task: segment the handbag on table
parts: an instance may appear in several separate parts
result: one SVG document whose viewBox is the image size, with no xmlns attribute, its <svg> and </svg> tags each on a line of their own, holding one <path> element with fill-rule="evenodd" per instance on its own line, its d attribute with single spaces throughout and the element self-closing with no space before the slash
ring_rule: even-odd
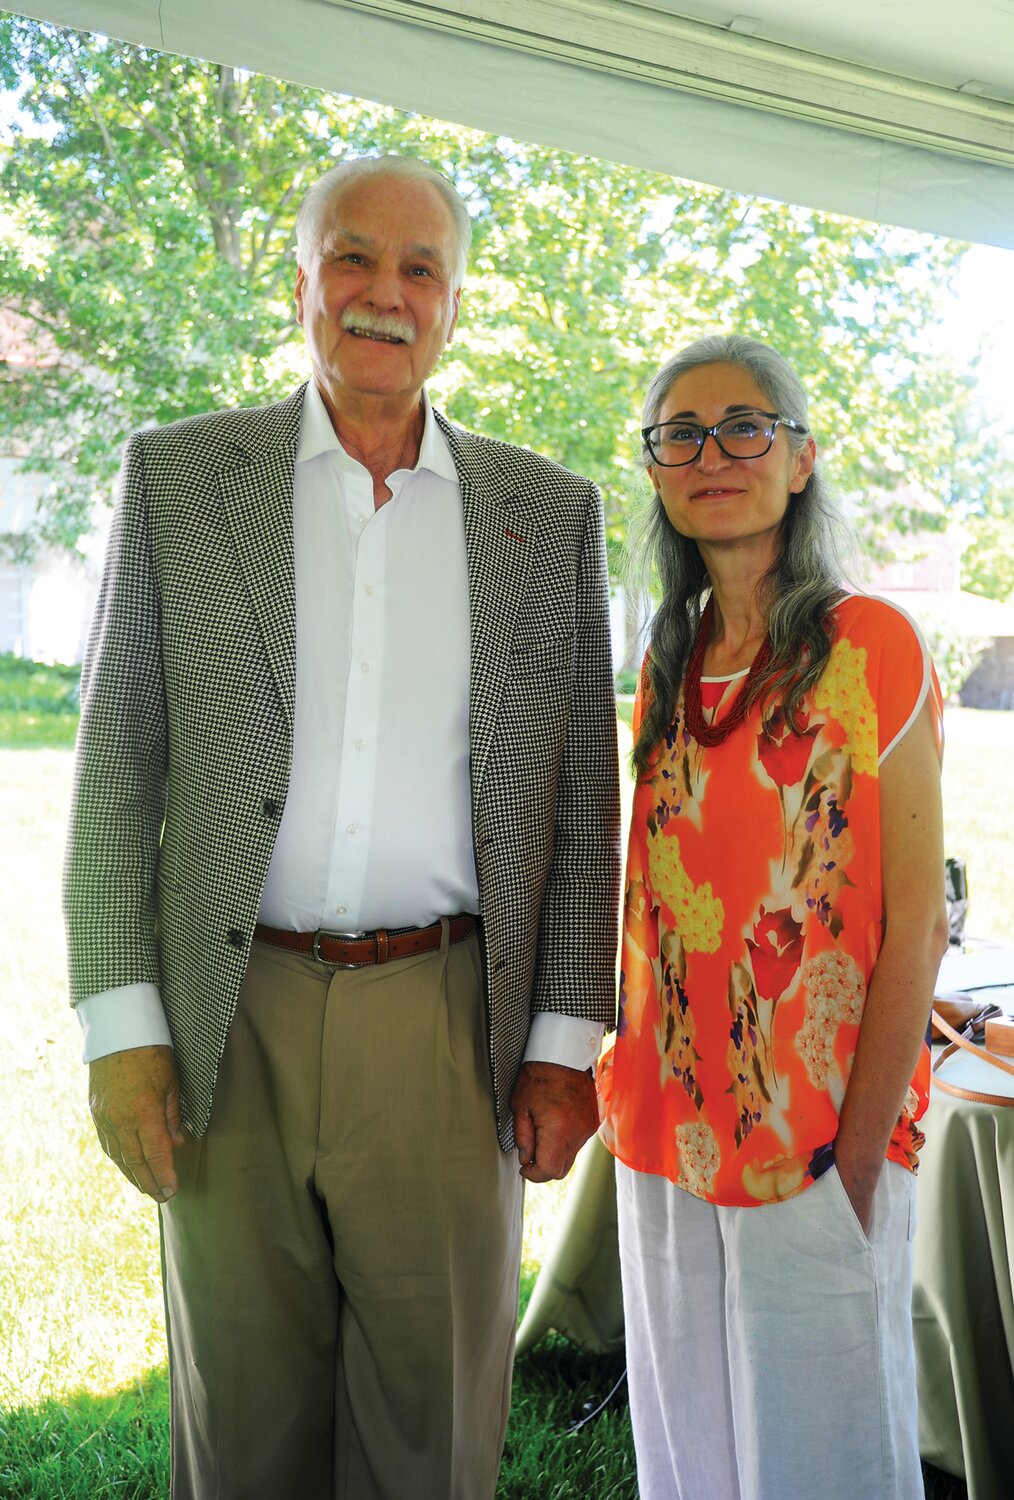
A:
<svg viewBox="0 0 1014 1500">
<path fill-rule="evenodd" d="M 966 1039 L 980 1038 L 984 1035 L 986 1020 L 1000 1017 L 1003 1013 L 998 1005 L 988 1000 L 977 999 L 973 994 L 962 992 L 935 994 L 932 1004 L 932 1030 L 933 1040 L 940 1041 L 956 1032 Z M 938 1025 L 938 1016 L 952 1029 L 945 1033 Z"/>
<path fill-rule="evenodd" d="M 945 1080 L 940 1071 L 946 1060 L 962 1048 L 1014 1078 L 1014 1062 L 989 1049 L 991 1022 L 999 1022 L 1000 1039 L 996 1043 L 1005 1053 L 1010 1047 L 1010 1028 L 1000 1007 L 992 1001 L 964 991 L 935 994 L 932 1004 L 931 1023 L 933 1041 L 948 1040 L 948 1044 L 934 1061 L 932 1068 L 934 1083 L 946 1092 L 960 1098 L 996 1106 L 1014 1106 L 1014 1096 L 993 1094 L 969 1089 Z M 945 862 L 945 894 L 951 947 L 960 947 L 963 943 L 968 904 L 967 876 L 964 860 L 949 857 Z M 977 1045 L 974 1038 L 985 1038 L 986 1045 Z"/>
<path fill-rule="evenodd" d="M 932 1022 L 934 1033 L 950 1041 L 932 1065 L 933 1080 L 938 1087 L 957 1097 L 994 1106 L 1014 1106 L 1014 1095 L 1000 1095 L 966 1088 L 943 1079 L 940 1070 L 945 1061 L 960 1049 L 968 1051 L 1014 1078 L 1014 1062 L 971 1040 L 972 1036 L 985 1033 L 986 1021 L 1002 1015 L 1000 1008 L 991 1002 L 974 1001 L 970 997 L 958 995 L 935 998 L 933 1003 Z M 957 1021 L 962 1019 L 962 1010 L 971 1010 L 965 1017 L 964 1029 L 960 1032 L 941 1010 L 942 1004 Z M 953 1014 L 956 1003 L 959 1011 Z"/>
</svg>

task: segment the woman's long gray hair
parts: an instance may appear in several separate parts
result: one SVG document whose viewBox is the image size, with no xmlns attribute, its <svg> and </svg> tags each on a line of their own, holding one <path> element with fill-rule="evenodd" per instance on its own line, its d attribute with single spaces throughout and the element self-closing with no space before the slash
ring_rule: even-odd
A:
<svg viewBox="0 0 1014 1500">
<path fill-rule="evenodd" d="M 802 697 L 818 680 L 829 656 L 828 611 L 842 591 L 843 528 L 818 464 L 800 494 L 792 496 L 782 524 L 779 554 L 764 581 L 772 655 L 768 667 L 751 687 L 750 701 L 779 702 L 792 729 L 798 730 Z M 696 543 L 677 532 L 668 519 L 660 497 L 656 494 L 634 527 L 632 553 L 642 585 L 653 578 L 661 588 L 661 602 L 651 622 L 647 673 L 650 692 L 632 756 L 638 773 L 645 772 L 672 721 L 683 676 L 697 636 L 709 578 Z M 695 341 L 664 364 L 651 382 L 643 406 L 643 426 L 656 424 L 667 392 L 679 377 L 698 366 L 728 362 L 748 372 L 776 412 L 807 427 L 807 396 L 798 377 L 775 349 L 743 336 L 709 336 Z M 782 427 L 792 449 L 799 450 L 808 436 Z M 646 465 L 652 456 L 644 450 Z"/>
</svg>

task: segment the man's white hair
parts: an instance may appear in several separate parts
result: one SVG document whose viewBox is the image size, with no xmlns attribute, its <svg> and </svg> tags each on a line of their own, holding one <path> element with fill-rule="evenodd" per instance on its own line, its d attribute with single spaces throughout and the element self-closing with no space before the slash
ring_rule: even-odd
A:
<svg viewBox="0 0 1014 1500">
<path fill-rule="evenodd" d="M 304 265 L 321 250 L 328 213 L 337 194 L 355 180 L 372 177 L 386 177 L 423 182 L 435 188 L 450 212 L 454 234 L 455 256 L 452 270 L 454 289 L 460 288 L 464 279 L 472 231 L 471 220 L 464 202 L 450 181 L 436 169 L 416 158 L 393 155 L 351 158 L 342 162 L 321 176 L 305 194 L 296 217 L 297 252 L 300 265 Z"/>
</svg>

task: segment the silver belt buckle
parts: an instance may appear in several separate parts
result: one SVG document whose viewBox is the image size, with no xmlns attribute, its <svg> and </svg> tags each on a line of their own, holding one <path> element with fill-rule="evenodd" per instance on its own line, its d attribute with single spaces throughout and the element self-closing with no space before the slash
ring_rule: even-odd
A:
<svg viewBox="0 0 1014 1500">
<path fill-rule="evenodd" d="M 341 941 L 354 941 L 364 939 L 367 935 L 366 930 L 339 931 L 318 929 L 314 932 L 312 946 L 312 958 L 319 963 L 324 964 L 328 962 L 320 956 L 319 946 L 321 938 Z M 362 965 L 354 963 L 337 963 L 331 966 L 343 969 L 356 969 Z"/>
</svg>

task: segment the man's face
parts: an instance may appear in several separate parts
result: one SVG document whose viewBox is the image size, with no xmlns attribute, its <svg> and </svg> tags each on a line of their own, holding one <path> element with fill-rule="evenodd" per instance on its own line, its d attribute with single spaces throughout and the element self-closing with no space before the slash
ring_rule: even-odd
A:
<svg viewBox="0 0 1014 1500">
<path fill-rule="evenodd" d="M 451 214 L 436 189 L 424 182 L 392 176 L 354 180 L 332 200 L 319 248 L 297 272 L 295 302 L 318 385 L 335 410 L 364 398 L 416 397 L 454 332 L 461 294 L 454 286 L 455 242 Z"/>
</svg>

